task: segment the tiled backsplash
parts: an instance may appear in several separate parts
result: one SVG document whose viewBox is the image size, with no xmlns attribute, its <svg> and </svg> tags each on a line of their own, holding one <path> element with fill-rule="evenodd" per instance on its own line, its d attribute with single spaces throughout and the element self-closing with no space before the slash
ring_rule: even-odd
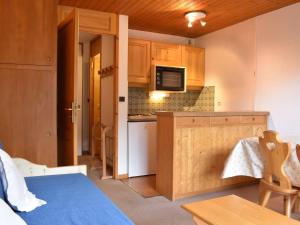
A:
<svg viewBox="0 0 300 225">
<path fill-rule="evenodd" d="M 159 100 L 159 101 L 151 99 L 149 96 L 149 91 L 145 88 L 129 88 L 128 98 L 129 103 L 128 114 L 143 114 L 154 113 L 157 111 L 214 111 L 214 101 L 215 87 L 203 87 L 202 91 L 188 91 L 185 93 L 173 93 L 163 99 Z"/>
</svg>

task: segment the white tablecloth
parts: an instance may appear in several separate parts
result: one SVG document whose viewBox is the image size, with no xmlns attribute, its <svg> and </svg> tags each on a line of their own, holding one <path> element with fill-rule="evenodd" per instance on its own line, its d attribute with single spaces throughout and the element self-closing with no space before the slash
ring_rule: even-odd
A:
<svg viewBox="0 0 300 225">
<path fill-rule="evenodd" d="M 259 149 L 258 137 L 251 137 L 253 138 L 248 138 L 240 140 L 231 153 L 227 160 L 223 171 L 222 178 L 227 178 L 237 176 L 248 176 L 256 178 L 263 178 L 263 170 L 264 168 L 262 155 Z M 296 144 L 291 143 L 292 149 L 291 155 L 287 161 L 284 168 L 287 175 L 290 179 L 293 186 L 300 187 L 300 163 L 297 157 L 296 150 L 295 151 Z"/>
</svg>

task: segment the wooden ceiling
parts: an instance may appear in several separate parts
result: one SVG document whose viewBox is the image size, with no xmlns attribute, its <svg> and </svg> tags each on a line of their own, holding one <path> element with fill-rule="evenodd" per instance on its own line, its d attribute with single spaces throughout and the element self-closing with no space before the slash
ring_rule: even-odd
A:
<svg viewBox="0 0 300 225">
<path fill-rule="evenodd" d="M 280 8 L 295 3 L 300 2 L 300 0 L 59 0 L 61 5 L 75 6 L 80 8 L 84 8 L 127 15 L 129 16 L 129 28 L 133 29 L 163 33 L 176 35 L 194 38 L 206 34 L 242 21 Z M 184 14 L 189 11 L 193 11 L 196 10 L 204 10 L 207 14 L 207 24 L 205 27 L 201 27 L 199 23 L 195 24 L 192 28 L 188 28 Z"/>
</svg>

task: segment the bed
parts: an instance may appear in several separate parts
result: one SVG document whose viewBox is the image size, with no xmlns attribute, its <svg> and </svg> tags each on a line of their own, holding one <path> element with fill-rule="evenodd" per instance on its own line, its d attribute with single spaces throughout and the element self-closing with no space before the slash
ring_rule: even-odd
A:
<svg viewBox="0 0 300 225">
<path fill-rule="evenodd" d="M 132 225 L 134 224 L 117 206 L 86 177 L 86 166 L 59 167 L 55 168 L 48 168 L 44 166 L 34 164 L 22 159 L 14 159 L 15 163 L 25 177 L 25 180 L 29 190 L 39 198 L 47 201 L 47 204 L 36 209 L 28 213 L 18 212 L 18 215 L 21 216 L 28 225 Z"/>
</svg>

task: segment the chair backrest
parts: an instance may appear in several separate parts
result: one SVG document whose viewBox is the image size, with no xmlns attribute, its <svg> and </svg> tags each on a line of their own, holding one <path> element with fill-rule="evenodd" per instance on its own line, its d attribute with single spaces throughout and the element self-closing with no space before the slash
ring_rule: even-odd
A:
<svg viewBox="0 0 300 225">
<path fill-rule="evenodd" d="M 296 146 L 296 151 L 298 160 L 300 161 L 300 146 L 298 143 Z"/>
<path fill-rule="evenodd" d="M 291 189 L 292 187 L 291 183 L 284 170 L 284 165 L 286 161 L 290 155 L 291 151 L 291 147 L 289 143 L 285 143 L 280 141 L 279 134 L 274 131 L 264 131 L 264 137 L 259 137 L 259 145 L 264 157 L 264 180 L 270 184 L 274 184 L 273 180 L 275 176 L 276 181 L 278 181 L 281 188 L 287 189 Z"/>
</svg>

